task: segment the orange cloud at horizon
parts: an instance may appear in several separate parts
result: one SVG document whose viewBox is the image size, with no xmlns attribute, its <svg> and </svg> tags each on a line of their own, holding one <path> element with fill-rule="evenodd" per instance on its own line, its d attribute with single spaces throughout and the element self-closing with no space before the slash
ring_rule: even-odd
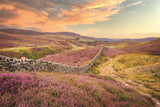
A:
<svg viewBox="0 0 160 107">
<path fill-rule="evenodd" d="M 126 0 L 89 0 L 94 2 L 92 2 L 88 4 L 84 4 L 80 7 L 76 6 L 70 6 L 71 10 L 63 9 L 60 10 L 62 11 L 57 13 L 57 17 L 52 17 L 52 19 L 48 16 L 51 14 L 44 10 L 40 11 L 27 7 L 25 5 L 18 3 L 4 4 L 0 4 L 0 10 L 10 10 L 14 11 L 15 17 L 3 19 L 5 21 L 0 21 L 0 25 L 9 26 L 15 26 L 21 28 L 34 28 L 38 29 L 42 31 L 50 31 L 54 32 L 61 31 L 67 31 L 70 29 L 67 29 L 66 25 L 88 24 L 92 24 L 98 21 L 104 21 L 109 20 L 109 16 L 116 14 L 119 12 L 119 4 Z M 21 5 L 22 8 L 17 7 L 17 5 Z"/>
</svg>

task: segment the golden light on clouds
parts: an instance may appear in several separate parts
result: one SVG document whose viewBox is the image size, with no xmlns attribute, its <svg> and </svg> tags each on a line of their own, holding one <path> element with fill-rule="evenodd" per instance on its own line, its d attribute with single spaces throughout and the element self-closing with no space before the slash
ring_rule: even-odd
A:
<svg viewBox="0 0 160 107">
<path fill-rule="evenodd" d="M 80 2 L 79 6 L 81 7 L 72 5 L 67 9 L 61 8 L 60 11 L 56 11 L 56 9 L 53 4 L 51 5 L 50 3 L 50 6 L 53 6 L 53 10 L 57 12 L 57 15 L 54 16 L 53 17 L 51 11 L 50 13 L 45 9 L 41 11 L 36 10 L 28 7 L 23 4 L 17 3 L 8 4 L 4 4 L 0 5 L 0 10 L 4 9 L 7 10 L 14 10 L 14 12 L 16 15 L 15 17 L 6 19 L 2 22 L 0 22 L 1 25 L 10 26 L 17 26 L 23 28 L 32 27 L 38 29 L 39 29 L 42 31 L 63 31 L 68 29 L 64 26 L 67 25 L 87 24 L 92 24 L 98 21 L 105 21 L 110 19 L 108 17 L 114 14 L 117 14 L 119 10 L 119 4 L 126 0 L 90 0 L 90 2 L 85 4 L 86 3 L 82 4 Z M 21 5 L 21 7 L 23 6 L 24 8 L 20 8 L 15 5 Z M 49 5 L 47 1 L 46 3 L 48 5 Z"/>
<path fill-rule="evenodd" d="M 12 10 L 16 8 L 12 5 L 6 4 L 8 5 L 2 4 L 0 4 L 0 10 L 4 9 L 5 10 Z"/>
<path fill-rule="evenodd" d="M 61 32 L 66 31 L 78 33 L 85 35 L 94 36 L 94 37 L 99 36 L 103 37 L 110 34 L 112 35 L 108 37 L 116 37 L 116 35 L 127 34 L 140 33 L 159 33 L 160 23 L 159 19 L 160 17 L 160 10 L 159 6 L 160 0 L 153 0 L 155 1 L 147 0 L 90 0 L 0 0 L 0 28 L 11 28 L 28 29 L 40 31 L 51 32 Z"/>
</svg>

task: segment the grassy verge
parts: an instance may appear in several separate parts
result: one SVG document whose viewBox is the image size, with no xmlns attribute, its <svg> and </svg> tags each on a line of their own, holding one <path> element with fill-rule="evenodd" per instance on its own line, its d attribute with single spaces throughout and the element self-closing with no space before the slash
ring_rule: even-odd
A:
<svg viewBox="0 0 160 107">
<path fill-rule="evenodd" d="M 154 64 L 156 63 L 160 63 L 160 56 L 153 55 L 141 54 L 122 54 L 124 55 L 120 55 L 116 57 L 116 61 L 113 63 L 113 67 L 116 71 L 125 69 L 139 66 L 148 65 Z"/>
<path fill-rule="evenodd" d="M 92 67 L 89 68 L 88 73 L 99 74 L 100 73 L 99 69 L 100 65 L 106 61 L 107 59 L 107 57 L 104 57 L 102 56 L 94 62 Z"/>
<path fill-rule="evenodd" d="M 44 57 L 46 55 L 55 54 L 60 53 L 60 51 L 47 48 L 36 48 L 38 49 L 33 49 L 29 52 L 23 52 L 22 55 L 30 59 L 38 59 Z"/>
<path fill-rule="evenodd" d="M 110 62 L 110 63 L 114 70 L 114 71 L 106 75 L 108 75 L 115 78 L 120 81 L 124 82 L 124 85 L 126 82 L 126 86 L 128 84 L 143 93 L 148 94 L 157 99 L 160 100 L 160 63 L 160 56 L 151 55 L 143 54 L 125 54 L 117 56 Z"/>
<path fill-rule="evenodd" d="M 25 57 L 31 59 L 38 59 L 43 57 L 47 55 L 53 54 L 60 53 L 60 51 L 55 49 L 52 49 L 48 47 L 42 47 L 38 48 L 26 48 L 28 49 L 24 48 L 21 50 L 19 50 L 20 49 L 22 48 L 18 48 L 18 49 L 18 51 L 12 50 L 0 51 L 0 54 L 6 56 L 10 57 L 14 57 L 18 58 Z"/>
</svg>

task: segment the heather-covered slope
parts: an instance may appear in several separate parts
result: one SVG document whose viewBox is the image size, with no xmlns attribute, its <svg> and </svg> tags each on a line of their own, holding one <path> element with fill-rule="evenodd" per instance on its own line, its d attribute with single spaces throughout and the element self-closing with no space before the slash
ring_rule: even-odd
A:
<svg viewBox="0 0 160 107">
<path fill-rule="evenodd" d="M 0 30 L 0 54 L 6 56 L 19 58 L 23 56 L 33 59 L 38 59 L 43 57 L 47 55 L 54 54 L 68 50 L 77 50 L 82 49 L 88 46 L 88 44 L 86 43 L 90 42 L 95 41 L 93 38 L 85 37 L 79 35 L 74 33 L 66 32 L 51 33 L 47 33 L 31 31 L 24 30 L 10 29 L 6 29 L 4 30 Z"/>
<path fill-rule="evenodd" d="M 114 57 L 121 54 L 125 54 L 128 53 L 121 50 L 116 49 L 106 48 L 103 53 L 102 56 L 107 57 Z"/>
<path fill-rule="evenodd" d="M 39 59 L 41 61 L 48 61 L 55 62 L 71 66 L 78 66 L 83 65 L 86 61 L 89 62 L 98 52 L 100 48 L 99 47 L 93 48 L 89 48 L 88 46 L 88 48 L 80 50 L 70 51 L 57 54 L 53 55 L 49 55 L 43 58 Z"/>
<path fill-rule="evenodd" d="M 129 52 L 137 52 L 150 54 L 155 55 L 160 55 L 160 39 L 156 39 L 151 41 L 139 43 L 135 45 L 133 45 L 129 47 L 123 48 L 122 50 Z"/>
<path fill-rule="evenodd" d="M 79 66 L 85 64 L 91 60 L 97 53 L 99 51 L 100 47 L 89 47 L 81 50 L 77 50 L 65 52 L 53 55 L 49 55 L 45 57 L 39 59 L 37 60 L 44 61 L 48 61 L 60 63 L 67 65 L 74 66 Z M 115 49 L 105 48 L 102 54 L 103 57 L 113 57 L 120 54 L 124 54 L 127 53 L 120 50 Z"/>
<path fill-rule="evenodd" d="M 143 107 L 149 106 L 150 107 L 154 107 L 154 104 L 149 97 L 146 96 L 141 94 L 132 88 L 128 87 L 121 83 L 111 78 L 96 75 L 90 74 L 77 75 L 69 74 L 48 73 L 44 72 L 40 72 L 32 73 L 34 72 L 30 73 L 0 73 L 0 105 L 3 106 L 8 107 L 27 106 L 31 107 L 35 106 L 44 107 L 53 107 L 51 106 L 66 107 L 103 107 L 101 106 L 108 107 L 120 107 L 124 106 Z"/>
</svg>

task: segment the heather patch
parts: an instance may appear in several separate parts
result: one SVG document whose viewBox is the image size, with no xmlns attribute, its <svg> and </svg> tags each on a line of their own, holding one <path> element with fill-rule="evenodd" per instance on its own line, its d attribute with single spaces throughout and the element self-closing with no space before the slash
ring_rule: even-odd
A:
<svg viewBox="0 0 160 107">
<path fill-rule="evenodd" d="M 13 107 L 20 106 L 37 106 L 42 107 L 47 106 L 45 107 L 59 106 L 64 107 L 62 106 L 69 107 L 88 107 L 113 106 L 134 106 L 138 107 L 145 106 L 150 106 L 154 105 L 150 98 L 147 97 L 138 93 L 138 92 L 131 88 L 127 87 L 124 85 L 113 79 L 106 77 L 100 76 L 93 74 L 85 74 L 81 75 L 73 74 L 69 74 L 63 75 L 65 74 L 55 73 L 38 72 L 36 73 L 2 73 L 0 74 L 1 84 L 2 84 L 0 90 L 1 91 L 0 96 L 0 103 L 1 105 L 6 107 L 13 106 Z"/>
</svg>

